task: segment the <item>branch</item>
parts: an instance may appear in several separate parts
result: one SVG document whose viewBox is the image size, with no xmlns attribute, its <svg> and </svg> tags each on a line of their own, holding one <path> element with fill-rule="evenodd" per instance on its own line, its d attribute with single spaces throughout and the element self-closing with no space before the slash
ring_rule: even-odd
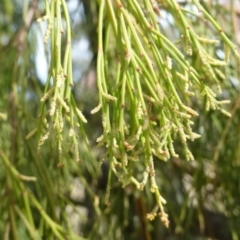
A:
<svg viewBox="0 0 240 240">
<path fill-rule="evenodd" d="M 33 0 L 30 5 L 25 19 L 24 24 L 19 30 L 14 37 L 13 44 L 13 45 L 17 47 L 18 51 L 21 52 L 24 50 L 25 41 L 27 34 L 28 31 L 34 19 L 34 16 L 37 9 L 38 4 L 38 0 Z"/>
</svg>

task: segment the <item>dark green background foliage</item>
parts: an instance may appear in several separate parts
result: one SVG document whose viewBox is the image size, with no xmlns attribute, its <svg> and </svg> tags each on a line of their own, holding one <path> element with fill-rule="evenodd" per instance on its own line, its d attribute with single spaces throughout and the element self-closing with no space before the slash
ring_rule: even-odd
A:
<svg viewBox="0 0 240 240">
<path fill-rule="evenodd" d="M 174 44 L 197 73 L 202 86 L 206 85 L 216 93 L 216 99 L 220 101 L 228 99 L 232 102 L 224 107 L 233 117 L 228 117 L 217 110 L 206 111 L 206 98 L 201 95 L 201 88 L 196 86 L 190 87 L 196 96 L 186 96 L 181 79 L 173 72 L 180 71 L 178 63 L 173 57 L 172 64 L 172 80 L 179 96 L 185 105 L 197 111 L 199 115 L 192 118 L 194 132 L 201 134 L 200 138 L 188 142 L 188 146 L 194 157 L 193 161 L 186 161 L 186 149 L 177 133 L 173 136 L 175 152 L 179 154 L 179 158 L 170 156 L 167 162 L 153 157 L 156 183 L 162 196 L 167 202 L 164 206 L 170 222 L 167 229 L 158 216 L 151 222 L 147 216 L 155 206 L 157 198 L 152 193 L 150 180 L 141 192 L 134 183 L 129 180 L 126 187 L 122 189 L 121 175 L 116 176 L 112 170 L 111 151 L 106 144 L 97 144 L 96 140 L 103 132 L 101 113 L 91 114 L 91 110 L 98 105 L 100 95 L 97 86 L 97 69 L 99 49 L 99 34 L 102 34 L 104 45 L 108 40 L 108 47 L 104 53 L 108 64 L 104 69 L 109 81 L 107 86 L 110 94 L 115 94 L 121 86 L 115 84 L 118 60 L 121 64 L 129 59 L 121 53 L 127 42 L 114 33 L 113 29 L 108 32 L 108 27 L 112 20 L 108 10 L 104 11 L 102 32 L 99 28 L 99 10 L 101 1 L 73 0 L 67 1 L 70 16 L 73 57 L 73 71 L 74 87 L 69 88 L 74 98 L 69 102 L 70 107 L 80 108 L 88 123 L 84 124 L 79 118 L 80 132 L 77 123 L 73 126 L 76 133 L 77 145 L 69 139 L 69 130 L 72 126 L 70 121 L 66 122 L 60 134 L 54 130 L 54 121 L 45 114 L 50 127 L 43 123 L 40 114 L 46 81 L 43 64 L 51 56 L 50 44 L 45 44 L 45 53 L 37 60 L 38 52 L 46 30 L 43 23 L 36 23 L 38 19 L 46 14 L 44 1 L 10 0 L 1 0 L 0 5 L 0 200 L 0 239 L 106 239 L 147 240 L 170 239 L 203 239 L 236 240 L 240 238 L 240 107 L 239 63 L 236 56 L 231 51 L 229 63 L 223 66 L 212 65 L 217 81 L 211 78 L 203 63 L 200 51 L 202 49 L 216 60 L 225 61 L 224 50 L 227 41 L 206 18 L 197 16 L 195 5 L 190 1 L 179 1 L 179 6 L 194 32 L 205 39 L 216 39 L 220 41 L 212 44 L 199 40 L 199 48 L 194 41 L 194 35 L 190 37 L 192 44 L 192 55 L 186 55 L 189 49 L 186 29 L 171 1 L 156 1 L 156 15 L 160 9 L 159 26 L 160 32 Z M 240 8 L 235 5 L 237 1 L 228 1 L 223 5 L 215 1 L 199 1 L 223 30 L 225 34 L 234 44 L 238 45 L 239 30 L 238 25 Z M 127 177 L 133 176 L 140 181 L 145 170 L 143 162 L 146 152 L 139 154 L 140 161 L 136 163 L 129 161 Z M 161 107 L 148 103 L 149 120 L 157 121 L 161 112 Z M 125 119 L 133 130 L 131 118 L 136 110 L 131 108 L 131 97 L 127 96 Z M 102 100 L 109 108 L 113 129 L 114 121 L 114 105 Z M 50 130 L 48 138 L 39 150 L 39 139 Z M 82 53 L 78 46 L 82 39 L 90 45 Z M 61 43 L 63 56 L 68 39 L 63 35 Z M 129 27 L 128 33 L 132 42 L 131 49 L 138 53 Z M 163 83 L 163 87 L 173 104 L 172 93 Z M 131 12 L 132 6 L 123 0 L 123 8 Z M 140 39 L 144 43 L 144 36 L 150 42 L 154 40 L 148 32 Z M 106 200 L 107 186 L 111 186 L 109 202 Z M 117 18 L 121 16 L 116 7 L 115 1 L 111 1 L 115 9 Z M 36 134 L 29 138 L 25 137 L 37 127 Z M 160 51 L 163 56 L 169 56 L 164 46 Z M 143 93 L 150 94 L 146 85 L 142 84 Z M 43 105 L 48 111 L 52 102 L 48 101 Z M 154 59 L 151 47 L 145 51 Z M 114 135 L 118 140 L 118 133 L 109 133 L 109 140 Z M 83 127 L 89 141 L 88 145 L 83 134 Z M 217 91 L 219 85 L 222 89 L 222 94 Z M 76 157 L 76 146 L 80 156 Z M 51 60 L 51 64 L 50 71 L 55 62 Z M 149 1 L 138 1 L 142 4 Z M 133 70 L 128 70 L 131 76 Z M 68 114 L 63 110 L 63 116 Z"/>
</svg>

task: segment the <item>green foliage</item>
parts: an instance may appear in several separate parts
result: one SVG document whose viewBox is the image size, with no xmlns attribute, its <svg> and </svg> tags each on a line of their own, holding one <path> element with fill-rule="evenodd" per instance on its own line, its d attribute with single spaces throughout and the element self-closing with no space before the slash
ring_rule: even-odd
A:
<svg viewBox="0 0 240 240">
<path fill-rule="evenodd" d="M 33 0 L 29 6 L 27 1 L 17 1 L 1 1 L 0 42 L 0 71 L 1 87 L 0 116 L 1 132 L 0 147 L 0 175 L 1 213 L 0 234 L 7 239 L 83 239 L 80 235 L 91 239 L 139 239 L 141 235 L 145 239 L 172 238 L 194 239 L 200 236 L 219 237 L 210 233 L 208 226 L 215 227 L 211 220 L 212 212 L 219 215 L 226 227 L 222 234 L 224 239 L 237 239 L 240 234 L 238 227 L 240 223 L 238 198 L 240 194 L 238 177 L 240 153 L 239 120 L 239 84 L 238 67 L 239 54 L 234 43 L 233 29 L 223 23 L 229 21 L 231 12 L 217 4 L 213 5 L 195 0 L 181 4 L 177 0 L 157 1 L 142 0 L 122 1 L 101 0 L 97 1 L 81 1 L 87 20 L 83 28 L 89 39 L 95 57 L 98 101 L 87 97 L 97 94 L 93 88 L 78 99 L 75 93 L 79 91 L 78 83 L 74 88 L 72 60 L 72 47 L 74 42 L 68 8 L 65 0 L 38 2 Z M 35 58 L 39 34 L 43 25 L 48 25 L 42 37 L 49 60 L 48 76 L 44 84 L 37 78 Z M 74 197 L 75 184 L 87 195 Z M 76 215 L 81 220 L 75 231 L 71 217 Z M 173 20 L 163 19 L 162 14 L 166 14 Z M 228 104 L 232 101 L 227 111 L 222 105 Z M 88 211 L 86 219 L 83 209 Z"/>
</svg>

